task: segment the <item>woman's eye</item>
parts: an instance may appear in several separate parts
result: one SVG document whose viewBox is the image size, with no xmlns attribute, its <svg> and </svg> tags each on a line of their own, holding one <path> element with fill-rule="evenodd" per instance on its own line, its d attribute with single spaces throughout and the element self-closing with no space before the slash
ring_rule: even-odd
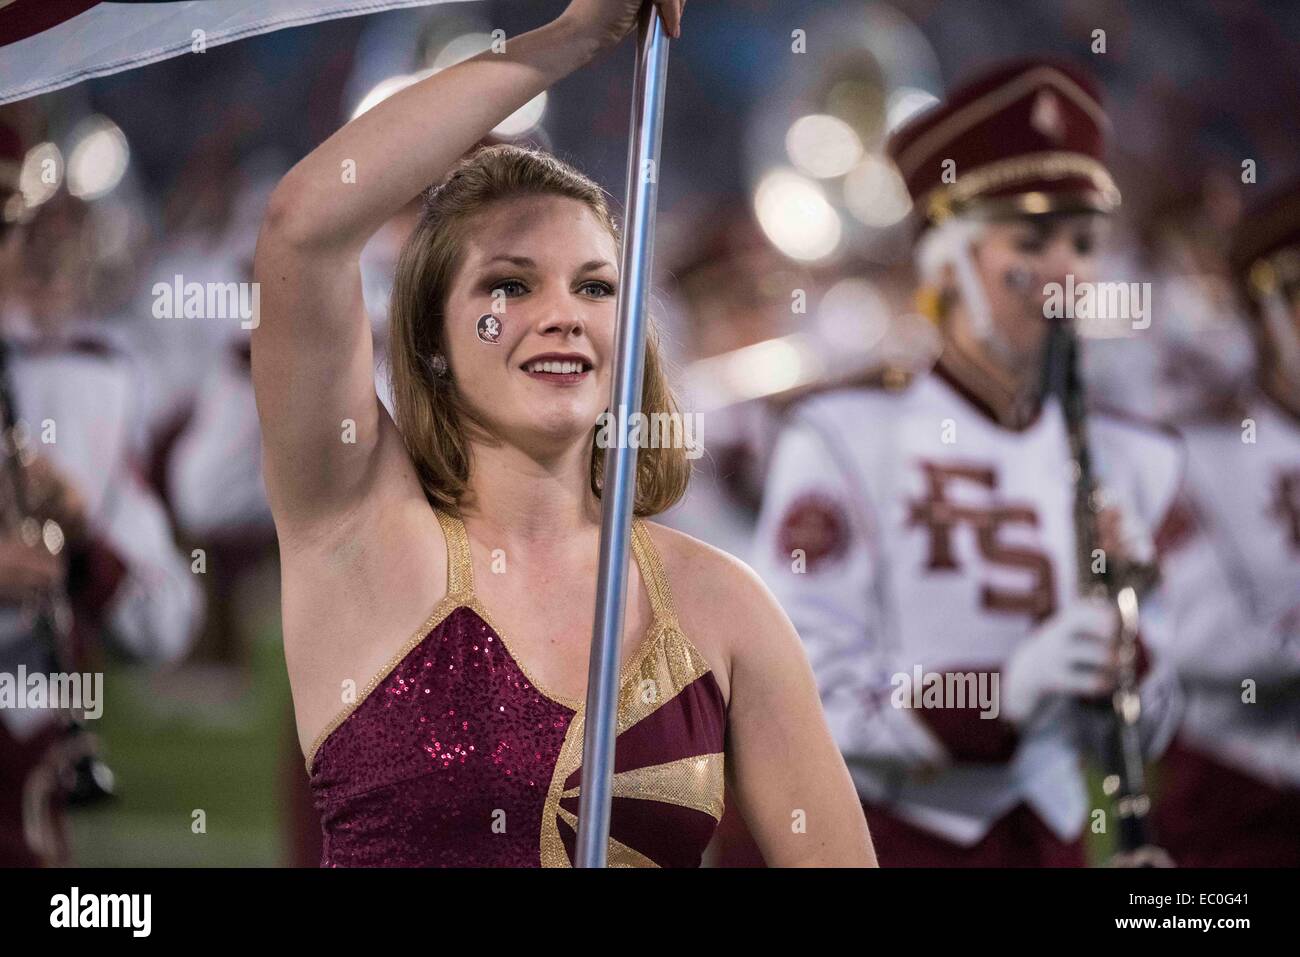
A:
<svg viewBox="0 0 1300 957">
<path fill-rule="evenodd" d="M 526 291 L 526 287 L 519 280 L 511 279 L 496 282 L 489 287 L 489 291 L 494 293 L 498 290 L 505 290 L 508 297 L 519 294 Z M 515 293 L 510 293 L 510 289 L 519 290 Z"/>
<path fill-rule="evenodd" d="M 592 290 L 595 290 L 595 294 L 601 297 L 614 295 L 614 288 L 608 283 L 601 281 L 591 281 L 583 284 L 580 288 L 583 292 L 590 294 Z"/>
<path fill-rule="evenodd" d="M 1075 249 L 1077 254 L 1085 256 L 1091 254 L 1095 248 L 1096 244 L 1095 238 L 1089 235 L 1076 236 L 1075 243 Z"/>
</svg>

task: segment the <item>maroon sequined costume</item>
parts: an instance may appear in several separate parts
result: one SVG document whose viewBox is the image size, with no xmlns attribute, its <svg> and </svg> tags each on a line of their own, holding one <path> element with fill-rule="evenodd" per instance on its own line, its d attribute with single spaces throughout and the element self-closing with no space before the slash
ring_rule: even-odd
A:
<svg viewBox="0 0 1300 957">
<path fill-rule="evenodd" d="M 315 804 L 323 822 L 322 866 L 569 866 L 576 846 L 584 720 L 582 704 L 538 689 L 476 598 L 466 533 L 458 518 L 437 513 L 449 546 L 448 594 L 417 633 L 370 682 L 357 705 L 343 712 L 323 730 L 306 760 Z M 706 661 L 677 625 L 667 581 L 648 533 L 639 519 L 633 526 L 633 550 L 655 612 L 653 622 L 621 677 L 608 862 L 612 866 L 697 866 L 722 814 L 726 703 Z"/>
</svg>

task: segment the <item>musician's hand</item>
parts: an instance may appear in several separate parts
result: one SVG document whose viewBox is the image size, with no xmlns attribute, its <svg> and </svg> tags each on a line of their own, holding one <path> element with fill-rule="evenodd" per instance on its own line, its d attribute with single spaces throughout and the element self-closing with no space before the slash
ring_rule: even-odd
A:
<svg viewBox="0 0 1300 957">
<path fill-rule="evenodd" d="M 1031 716 L 1041 701 L 1053 695 L 1088 698 L 1107 694 L 1114 689 L 1116 678 L 1115 636 L 1117 632 L 1118 614 L 1115 604 L 1109 600 L 1086 599 L 1069 606 L 1051 618 L 1016 649 L 1003 672 L 1001 683 L 1001 712 L 1011 723 L 1022 724 Z"/>
<path fill-rule="evenodd" d="M 1130 563 L 1145 564 L 1151 563 L 1154 558 L 1154 546 L 1149 537 L 1134 523 L 1129 520 L 1130 515 L 1114 504 L 1104 506 L 1098 511 L 1096 520 L 1097 544 L 1106 556 L 1108 564 L 1123 565 Z"/>
<path fill-rule="evenodd" d="M 0 605 L 18 605 L 52 587 L 62 579 L 65 569 L 63 560 L 53 555 L 42 545 L 28 546 L 16 536 L 11 535 L 0 538 Z"/>
<path fill-rule="evenodd" d="M 60 525 L 66 541 L 73 542 L 83 537 L 86 530 L 86 509 L 84 499 L 69 479 L 47 458 L 37 455 L 27 464 L 25 472 L 28 489 L 28 507 L 39 520 L 52 519 Z"/>
<path fill-rule="evenodd" d="M 559 18 L 570 23 L 580 32 L 596 37 L 603 46 L 615 46 L 633 30 L 637 22 L 639 12 L 643 6 L 642 0 L 573 0 Z M 654 0 L 669 35 L 675 38 L 681 36 L 681 22 L 686 0 Z"/>
<path fill-rule="evenodd" d="M 1097 545 L 1109 556 L 1122 559 L 1124 546 L 1123 525 L 1123 518 L 1119 509 L 1113 506 L 1106 506 L 1097 512 L 1096 521 Z"/>
</svg>

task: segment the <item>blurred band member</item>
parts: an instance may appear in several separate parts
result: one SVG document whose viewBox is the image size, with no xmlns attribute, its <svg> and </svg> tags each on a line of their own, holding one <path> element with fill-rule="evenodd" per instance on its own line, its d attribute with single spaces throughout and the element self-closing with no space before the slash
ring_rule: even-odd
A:
<svg viewBox="0 0 1300 957">
<path fill-rule="evenodd" d="M 1182 866 L 1300 866 L 1300 185 L 1297 181 L 1259 205 L 1238 224 L 1230 255 L 1233 272 L 1249 306 L 1257 348 L 1257 370 L 1240 409 L 1229 418 L 1183 427 L 1189 458 L 1184 517 L 1164 565 L 1178 639 L 1174 646 L 1176 666 L 1186 691 L 1186 714 L 1163 763 L 1157 821 L 1161 840 Z"/>
<path fill-rule="evenodd" d="M 828 717 L 861 795 L 882 866 L 1077 866 L 1085 862 L 1082 834 L 1089 808 L 1080 759 L 1083 741 L 1095 734 L 1103 713 L 1080 706 L 1114 687 L 1116 616 L 1111 603 L 1080 599 L 1072 510 L 1075 495 L 1060 404 L 1041 400 L 1046 284 L 1090 281 L 1117 190 L 1102 160 L 1106 120 L 1094 82 L 1071 67 L 1020 61 L 993 70 L 903 126 L 888 143 L 922 220 L 915 253 L 929 310 L 945 343 L 935 371 L 895 390 L 848 389 L 819 394 L 796 409 L 774 455 L 754 561 L 789 613 L 809 649 Z M 1091 431 L 1096 469 L 1109 497 L 1103 541 L 1136 557 L 1146 556 L 1177 484 L 1181 460 L 1167 436 L 1126 422 L 1095 416 Z M 1157 738 L 1164 708 L 1147 669 L 1146 732 Z"/>
<path fill-rule="evenodd" d="M 740 358 L 738 351 L 788 334 L 793 320 L 788 290 L 809 287 L 808 274 L 772 247 L 747 209 L 714 208 L 702 217 L 686 254 L 667 268 L 676 281 L 687 353 L 696 359 L 685 386 L 715 390 L 719 396 L 698 417 L 708 424 L 707 436 L 696 435 L 701 455 L 695 464 L 689 489 L 681 502 L 664 516 L 664 523 L 748 561 L 762 498 L 765 471 L 780 421 L 779 403 L 768 397 L 746 398 L 718 389 L 719 363 Z M 705 865 L 735 867 L 763 866 L 764 862 L 734 802 L 727 806 Z M 701 401 L 700 395 L 687 396 L 692 405 Z"/>
<path fill-rule="evenodd" d="M 30 242 L 42 227 L 43 208 L 29 224 L 12 178 L 0 181 L 0 205 L 15 214 L 5 222 L 0 290 L 4 343 L 0 350 L 7 395 L 26 448 L 19 469 L 27 515 L 15 500 L 8 444 L 0 482 L 3 522 L 0 538 L 0 672 L 15 681 L 18 674 L 47 676 L 61 669 L 102 671 L 92 644 L 102 634 L 117 649 L 142 660 L 171 661 L 183 655 L 191 643 L 201 610 L 200 594 L 186 560 L 175 547 L 170 526 L 160 502 L 133 470 L 128 448 L 134 393 L 128 365 L 107 353 L 103 345 L 61 336 L 56 325 L 32 320 L 51 299 L 33 287 L 37 276 L 59 281 L 33 259 L 45 246 Z M 68 863 L 60 778 L 66 756 L 59 710 L 48 706 L 0 707 L 0 866 L 54 865 Z M 73 616 L 68 625 L 76 660 L 59 660 L 34 627 L 33 609 L 44 593 L 66 589 Z M 0 170 L 13 170 L 24 155 L 14 134 L 0 126 Z M 60 534 L 31 540 L 26 519 L 56 523 Z M 63 241 L 52 236 L 51 250 Z M 56 232 L 67 223 L 58 218 Z"/>
<path fill-rule="evenodd" d="M 715 392 L 699 417 L 708 427 L 707 435 L 694 435 L 697 447 L 691 484 L 683 501 L 665 516 L 665 523 L 747 560 L 761 501 L 765 465 L 775 438 L 778 404 L 766 397 L 752 398 L 718 387 L 720 362 L 741 359 L 737 351 L 789 334 L 793 321 L 788 290 L 810 286 L 808 273 L 773 248 L 747 209 L 714 208 L 697 230 L 698 240 L 685 256 L 670 266 L 682 313 L 685 350 L 694 360 L 686 386 L 711 388 Z"/>
</svg>

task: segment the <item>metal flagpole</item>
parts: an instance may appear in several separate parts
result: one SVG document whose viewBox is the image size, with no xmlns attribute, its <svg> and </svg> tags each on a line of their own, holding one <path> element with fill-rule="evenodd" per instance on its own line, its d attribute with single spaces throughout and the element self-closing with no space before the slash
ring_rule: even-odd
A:
<svg viewBox="0 0 1300 957">
<path fill-rule="evenodd" d="M 663 110 L 669 43 L 655 4 L 646 2 L 640 14 L 630 132 L 624 228 L 620 270 L 621 290 L 617 306 L 616 355 L 610 411 L 616 416 L 615 441 L 605 452 L 602 492 L 602 521 L 597 594 L 586 703 L 576 867 L 605 867 L 612 789 L 621 638 L 625 611 L 628 550 L 636 487 L 637 451 L 628 440 L 631 413 L 640 412 L 645 338 L 645 317 L 651 274 Z"/>
</svg>

